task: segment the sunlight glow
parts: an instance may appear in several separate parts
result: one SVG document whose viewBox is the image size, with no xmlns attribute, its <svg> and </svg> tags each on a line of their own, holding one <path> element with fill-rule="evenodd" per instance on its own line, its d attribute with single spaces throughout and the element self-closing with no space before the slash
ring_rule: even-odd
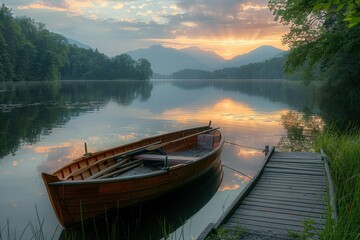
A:
<svg viewBox="0 0 360 240">
<path fill-rule="evenodd" d="M 204 50 L 213 51 L 225 59 L 229 60 L 238 55 L 241 55 L 249 52 L 257 48 L 262 45 L 270 45 L 280 49 L 287 50 L 287 46 L 282 45 L 279 39 L 281 39 L 282 33 L 269 37 L 260 39 L 249 40 L 247 39 L 233 38 L 199 38 L 177 37 L 173 39 L 147 39 L 156 43 L 161 44 L 166 47 L 169 47 L 177 49 L 181 49 L 189 47 L 198 47 Z M 171 32 L 175 35 L 177 34 L 182 31 L 178 29 Z"/>
<path fill-rule="evenodd" d="M 256 111 L 249 106 L 239 102 L 234 101 L 229 98 L 225 98 L 214 104 L 203 108 L 199 109 L 195 112 L 191 110 L 187 110 L 186 108 L 177 108 L 165 110 L 160 116 L 161 119 L 174 120 L 178 122 L 185 123 L 193 121 L 205 122 L 211 119 L 221 125 L 230 122 L 241 122 L 245 125 L 252 126 L 254 125 L 261 129 L 267 127 L 272 126 L 277 128 L 281 128 L 279 121 L 282 115 L 288 111 L 287 109 L 282 110 L 274 112 L 267 113 L 267 116 L 256 114 Z M 156 115 L 152 117 L 158 118 Z"/>
<path fill-rule="evenodd" d="M 260 153 L 259 150 L 243 148 L 240 148 L 237 154 L 241 159 L 248 160 L 252 160 L 254 156 L 264 155 L 262 154 L 264 153 Z"/>
</svg>

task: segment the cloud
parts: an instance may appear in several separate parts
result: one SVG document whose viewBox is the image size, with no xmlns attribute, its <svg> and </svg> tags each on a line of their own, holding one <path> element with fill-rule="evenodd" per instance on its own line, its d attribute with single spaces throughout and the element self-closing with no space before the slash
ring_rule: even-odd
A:
<svg viewBox="0 0 360 240">
<path fill-rule="evenodd" d="M 122 7 L 124 7 L 124 4 L 122 3 L 117 3 L 112 7 L 117 10 L 124 8 Z"/>
<path fill-rule="evenodd" d="M 204 37 L 204 36 L 221 39 L 238 38 L 245 40 L 250 40 L 262 38 L 271 35 L 284 32 L 284 27 L 273 21 L 273 18 L 267 6 L 266 1 L 245 1 L 223 0 L 191 0 L 187 1 L 181 1 L 176 5 L 186 13 L 172 16 L 168 16 L 170 20 L 170 24 L 177 27 L 177 33 L 182 35 L 184 37 Z M 198 27 L 188 27 L 181 24 L 186 21 L 187 22 L 193 22 Z"/>
<path fill-rule="evenodd" d="M 43 5 L 48 5 L 48 6 L 60 8 L 69 9 L 70 5 L 67 1 L 63 0 L 47 0 L 45 1 L 41 1 L 45 4 Z"/>
<path fill-rule="evenodd" d="M 230 57 L 245 51 L 249 51 L 263 44 L 280 46 L 281 35 L 288 29 L 275 21 L 267 7 L 267 1 L 261 0 L 189 0 L 185 1 L 175 0 L 150 1 L 146 0 L 129 1 L 99 0 L 26 0 L 14 4 L 12 0 L 5 0 L 18 14 L 30 16 L 37 21 L 45 23 L 49 30 L 56 32 L 85 43 L 111 56 L 131 50 L 150 46 L 155 43 L 177 48 L 196 46 L 209 50 L 215 51 L 219 54 Z M 204 41 L 211 42 L 206 45 Z"/>
</svg>

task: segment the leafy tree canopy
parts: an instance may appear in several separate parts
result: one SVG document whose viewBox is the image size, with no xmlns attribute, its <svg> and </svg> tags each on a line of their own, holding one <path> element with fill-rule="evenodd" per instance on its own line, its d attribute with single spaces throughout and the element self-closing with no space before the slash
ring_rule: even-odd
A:
<svg viewBox="0 0 360 240">
<path fill-rule="evenodd" d="M 289 26 L 290 31 L 283 36 L 283 42 L 290 46 L 290 50 L 285 63 L 285 71 L 290 74 L 301 67 L 304 71 L 304 78 L 308 84 L 312 79 L 318 79 L 324 81 L 322 94 L 323 98 L 322 104 L 331 112 L 340 111 L 342 117 L 353 115 L 349 120 L 359 121 L 360 117 L 360 108 L 358 103 L 360 99 L 360 26 L 359 22 L 360 0 L 347 1 L 343 0 L 269 0 L 269 7 L 275 16 L 275 20 L 279 21 Z"/>
<path fill-rule="evenodd" d="M 341 12 L 343 15 L 343 20 L 347 22 L 350 28 L 356 25 L 360 22 L 360 1 L 358 0 L 348 1 L 350 0 L 317 0 L 313 8 L 313 11 L 318 12 L 318 11 L 322 11 Z"/>
<path fill-rule="evenodd" d="M 353 77 L 358 73 L 352 72 L 340 72 L 345 67 L 340 65 L 341 62 L 349 66 L 348 62 L 358 63 L 360 57 L 358 53 L 360 42 L 360 25 L 352 24 L 350 28 L 343 20 L 350 19 L 344 16 L 351 8 L 351 20 L 353 24 L 357 21 L 356 13 L 359 5 L 356 5 L 359 0 L 354 1 L 334 0 L 269 0 L 269 7 L 275 16 L 275 20 L 279 21 L 290 27 L 290 31 L 283 36 L 283 43 L 289 45 L 290 51 L 285 66 L 286 72 L 291 73 L 301 66 L 305 67 L 305 77 L 308 81 L 315 77 L 313 73 L 318 73 L 321 79 L 332 80 L 331 76 L 345 75 L 342 80 L 348 79 Z"/>
</svg>

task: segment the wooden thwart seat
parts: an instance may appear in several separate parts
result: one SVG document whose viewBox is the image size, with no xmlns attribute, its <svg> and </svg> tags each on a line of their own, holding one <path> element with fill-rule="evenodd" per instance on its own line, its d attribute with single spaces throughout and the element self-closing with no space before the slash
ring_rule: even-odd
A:
<svg viewBox="0 0 360 240">
<path fill-rule="evenodd" d="M 135 159 L 149 160 L 153 160 L 164 161 L 166 157 L 166 155 L 162 155 L 146 154 L 142 154 L 134 156 Z M 201 158 L 197 157 L 193 157 L 179 156 L 167 155 L 168 161 L 182 161 L 184 162 L 195 161 Z"/>
</svg>

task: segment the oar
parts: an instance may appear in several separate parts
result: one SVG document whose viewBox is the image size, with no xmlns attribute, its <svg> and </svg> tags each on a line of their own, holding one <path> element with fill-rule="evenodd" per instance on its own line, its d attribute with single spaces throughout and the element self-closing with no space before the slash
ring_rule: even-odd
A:
<svg viewBox="0 0 360 240">
<path fill-rule="evenodd" d="M 94 179 L 115 169 L 127 162 L 130 158 L 126 158 L 122 160 L 102 170 L 101 170 L 98 172 L 92 175 L 85 179 Z"/>
<path fill-rule="evenodd" d="M 167 142 L 153 145 L 146 148 L 147 151 L 152 151 L 158 149 L 167 145 L 173 143 L 186 139 L 192 137 L 209 132 L 215 130 L 219 129 L 221 127 L 216 127 L 218 128 L 213 128 L 203 131 L 193 134 L 177 139 Z"/>
<path fill-rule="evenodd" d="M 82 173 L 96 165 L 105 161 L 113 159 L 119 159 L 124 158 L 138 154 L 139 154 L 143 151 L 146 151 L 148 147 L 157 144 L 158 144 L 162 141 L 158 141 L 158 142 L 153 143 L 145 146 L 127 151 L 109 156 L 99 160 L 84 167 L 74 171 L 65 177 L 63 180 L 67 180 L 71 177 L 78 175 Z"/>
<path fill-rule="evenodd" d="M 116 174 L 120 174 L 125 172 L 136 167 L 140 166 L 142 164 L 141 160 L 137 160 L 137 161 L 130 162 L 126 164 L 125 164 L 119 169 L 113 172 L 111 172 L 102 176 L 101 176 L 96 179 L 101 179 L 111 177 Z"/>
</svg>

